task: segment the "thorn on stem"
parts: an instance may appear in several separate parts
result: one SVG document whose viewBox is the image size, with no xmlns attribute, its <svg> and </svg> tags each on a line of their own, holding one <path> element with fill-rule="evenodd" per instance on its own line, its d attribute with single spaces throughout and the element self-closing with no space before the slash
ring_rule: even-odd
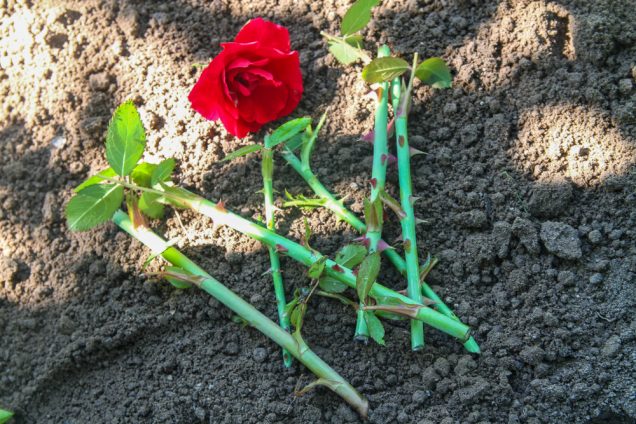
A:
<svg viewBox="0 0 636 424">
<path fill-rule="evenodd" d="M 219 200 L 219 201 L 216 206 L 216 210 L 217 209 L 221 212 L 227 213 L 227 209 L 225 207 L 225 203 L 223 200 Z"/>
<path fill-rule="evenodd" d="M 361 136 L 360 140 L 368 143 L 373 144 L 375 136 L 375 132 L 376 131 L 372 130 L 371 131 Z"/>
<path fill-rule="evenodd" d="M 422 151 L 411 146 L 409 148 L 409 153 L 410 157 L 416 156 L 417 155 L 424 154 L 426 153 Z"/>
<path fill-rule="evenodd" d="M 377 180 L 376 178 L 372 178 L 370 181 L 371 186 L 375 189 L 377 185 Z"/>
<path fill-rule="evenodd" d="M 367 237 L 363 236 L 356 238 L 353 241 L 361 244 L 367 248 L 369 247 L 370 243 L 369 239 Z"/>
<path fill-rule="evenodd" d="M 337 264 L 336 264 L 332 266 L 332 269 L 337 272 L 342 273 L 344 272 L 344 269 Z"/>
<path fill-rule="evenodd" d="M 381 252 L 382 252 L 388 249 L 392 249 L 392 246 L 391 246 L 386 242 L 384 240 L 380 239 L 378 243 L 378 251 Z"/>
<path fill-rule="evenodd" d="M 282 253 L 287 253 L 288 251 L 288 249 L 283 246 L 279 244 L 276 244 L 276 248 L 277 252 Z"/>
</svg>

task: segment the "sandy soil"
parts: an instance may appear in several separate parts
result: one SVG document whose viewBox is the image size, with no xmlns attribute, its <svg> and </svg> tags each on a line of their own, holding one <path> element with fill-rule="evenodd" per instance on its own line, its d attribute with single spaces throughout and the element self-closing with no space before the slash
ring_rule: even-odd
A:
<svg viewBox="0 0 636 424">
<path fill-rule="evenodd" d="M 484 352 L 477 358 L 463 352 L 461 345 L 435 331 L 428 331 L 424 352 L 411 353 L 405 324 L 387 326 L 387 348 L 352 342 L 354 316 L 340 304 L 321 298 L 313 302 L 304 331 L 312 347 L 370 399 L 372 423 L 631 423 L 636 421 L 636 15 L 633 0 L 478 0 L 383 1 L 365 35 L 406 54 L 417 50 L 423 56 L 443 55 L 455 71 L 454 89 L 436 92 L 420 86 L 411 119 L 412 144 L 428 153 L 415 160 L 416 213 L 429 223 L 418 228 L 423 255 L 429 251 L 441 259 L 430 280 L 459 316 L 473 327 Z M 237 142 L 220 127 L 203 120 L 188 108 L 187 94 L 198 76 L 193 63 L 209 61 L 250 17 L 263 16 L 290 27 L 292 44 L 300 53 L 307 92 L 296 114 L 314 114 L 330 108 L 332 118 L 319 142 L 313 163 L 323 181 L 358 213 L 371 169 L 371 147 L 356 140 L 372 125 L 372 105 L 355 68 L 340 68 L 327 53 L 319 30 L 336 32 L 349 1 L 0 1 L 0 406 L 17 411 L 17 423 L 355 422 L 359 418 L 336 397 L 324 389 L 294 399 L 292 392 L 298 381 L 310 381 L 303 367 L 282 371 L 279 349 L 255 331 L 232 323 L 229 313 L 202 293 L 177 291 L 140 277 L 147 251 L 109 224 L 88 233 L 69 233 L 61 213 L 73 186 L 105 165 L 103 143 L 109 114 L 119 102 L 132 98 L 138 106 L 148 130 L 148 161 L 171 156 L 178 158 L 177 178 L 182 184 L 214 200 L 223 199 L 230 209 L 254 217 L 261 209 L 258 157 L 240 159 L 230 164 L 218 161 L 248 140 Z M 179 246 L 214 275 L 270 315 L 276 316 L 264 247 L 227 229 L 211 234 L 209 221 L 188 212 L 182 215 L 187 232 Z M 279 213 L 279 232 L 298 238 L 308 216 L 315 234 L 314 247 L 331 254 L 356 235 L 326 211 Z M 309 193 L 291 169 L 278 166 L 275 186 L 295 193 Z M 291 289 L 306 284 L 301 268 L 285 259 L 286 279 Z M 168 236 L 184 235 L 173 213 L 159 227 Z M 401 289 L 403 282 L 388 270 L 382 279 Z M 398 181 L 393 169 L 387 182 L 394 193 Z M 389 222 L 388 234 L 397 236 L 397 222 Z"/>
</svg>

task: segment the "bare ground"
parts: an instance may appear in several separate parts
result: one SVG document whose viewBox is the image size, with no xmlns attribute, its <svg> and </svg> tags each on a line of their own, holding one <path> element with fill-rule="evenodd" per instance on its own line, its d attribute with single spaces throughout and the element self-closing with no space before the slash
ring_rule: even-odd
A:
<svg viewBox="0 0 636 424">
<path fill-rule="evenodd" d="M 428 330 L 426 350 L 410 353 L 406 325 L 387 325 L 387 348 L 353 343 L 354 316 L 341 305 L 325 299 L 313 301 L 305 331 L 308 343 L 370 399 L 372 423 L 631 423 L 636 421 L 635 349 L 636 197 L 636 14 L 632 0 L 481 1 L 477 0 L 427 0 L 423 1 L 383 1 L 366 33 L 367 39 L 388 43 L 396 53 L 444 56 L 455 70 L 454 89 L 440 92 L 420 86 L 410 121 L 413 145 L 427 153 L 415 161 L 416 214 L 429 222 L 417 231 L 423 250 L 442 259 L 430 277 L 440 294 L 474 330 L 484 354 L 470 357 L 455 340 Z M 335 32 L 349 2 L 267 1 L 0 1 L 0 406 L 17 411 L 16 422 L 178 422 L 356 422 L 357 416 L 335 396 L 322 389 L 298 399 L 291 394 L 299 381 L 310 382 L 310 374 L 298 365 L 284 372 L 278 348 L 254 330 L 244 329 L 228 319 L 231 315 L 203 293 L 177 291 L 139 276 L 148 252 L 110 224 L 88 233 L 69 233 L 61 214 L 74 186 L 104 165 L 103 142 L 107 121 L 117 103 L 133 98 L 148 129 L 148 161 L 174 156 L 180 163 L 176 177 L 182 184 L 251 218 L 261 211 L 259 158 L 250 157 L 227 164 L 218 161 L 242 144 L 190 110 L 186 96 L 198 75 L 193 63 L 209 61 L 249 18 L 262 16 L 289 26 L 293 47 L 300 51 L 307 92 L 296 114 L 314 114 L 329 108 L 331 118 L 315 153 L 314 166 L 324 183 L 360 213 L 371 167 L 371 148 L 356 139 L 372 125 L 372 108 L 356 68 L 343 69 L 328 55 L 319 30 Z M 212 235 L 207 219 L 184 213 L 185 234 L 172 214 L 158 228 L 170 237 L 184 236 L 179 246 L 210 272 L 274 318 L 275 312 L 264 247 L 225 228 Z M 280 232 L 299 239 L 304 215 L 310 219 L 316 248 L 329 254 L 356 235 L 325 211 L 285 210 L 278 215 Z M 278 160 L 276 188 L 309 194 L 301 180 Z M 284 260 L 289 290 L 307 283 L 299 266 Z M 398 289 L 404 283 L 389 270 L 382 278 Z M 390 172 L 389 188 L 396 191 L 397 174 Z M 397 237 L 398 224 L 390 222 L 388 232 Z"/>
</svg>

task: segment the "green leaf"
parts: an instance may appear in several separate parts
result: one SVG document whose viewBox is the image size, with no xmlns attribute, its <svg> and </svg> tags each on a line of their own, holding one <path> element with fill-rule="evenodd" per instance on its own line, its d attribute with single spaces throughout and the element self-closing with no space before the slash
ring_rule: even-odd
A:
<svg viewBox="0 0 636 424">
<path fill-rule="evenodd" d="M 294 298 L 288 303 L 287 304 L 284 309 L 284 316 L 289 319 L 290 319 L 291 322 L 291 314 L 296 307 L 300 301 L 299 295 L 299 291 L 297 289 L 294 293 Z"/>
<path fill-rule="evenodd" d="M 345 65 L 349 65 L 355 62 L 363 57 L 363 52 L 361 52 L 359 48 L 353 46 L 345 41 L 338 39 L 328 40 L 328 48 L 330 52 L 341 64 Z"/>
<path fill-rule="evenodd" d="M 265 147 L 272 148 L 277 145 L 290 139 L 305 130 L 312 121 L 310 117 L 302 117 L 287 122 L 278 127 L 273 133 L 265 138 Z"/>
<path fill-rule="evenodd" d="M 307 307 L 307 304 L 303 302 L 299 302 L 296 306 L 291 312 L 290 319 L 290 323 L 295 327 L 295 332 L 299 332 L 301 331 Z"/>
<path fill-rule="evenodd" d="M 312 233 L 307 217 L 303 217 L 304 221 L 304 237 L 303 239 L 304 243 L 303 243 L 305 247 L 311 250 L 310 244 L 310 240 Z"/>
<path fill-rule="evenodd" d="M 307 272 L 308 275 L 312 280 L 319 279 L 323 273 L 324 272 L 325 264 L 327 257 L 322 257 L 317 261 L 312 264 L 309 268 Z"/>
<path fill-rule="evenodd" d="M 306 139 L 307 135 L 304 133 L 300 133 L 298 134 L 297 134 L 291 138 L 285 143 L 285 147 L 290 150 L 293 151 L 303 145 Z"/>
<path fill-rule="evenodd" d="M 109 220 L 121 205 L 124 197 L 123 187 L 116 184 L 100 184 L 90 186 L 82 190 L 71 199 L 66 208 L 67 225 L 71 231 L 81 231 L 90 229 Z"/>
<path fill-rule="evenodd" d="M 374 252 L 366 257 L 362 262 L 358 270 L 358 273 L 356 277 L 356 289 L 359 299 L 364 303 L 379 273 L 380 267 L 380 252 Z"/>
<path fill-rule="evenodd" d="M 330 277 L 324 277 L 319 280 L 319 285 L 321 289 L 327 292 L 332 293 L 341 293 L 345 291 L 348 287 L 348 286 L 341 282 Z"/>
<path fill-rule="evenodd" d="M 111 178 L 117 175 L 115 171 L 110 167 L 103 170 L 94 176 L 90 177 L 74 189 L 76 193 L 82 190 L 87 187 L 105 182 L 104 178 L 100 177 Z"/>
<path fill-rule="evenodd" d="M 10 411 L 0 409 L 0 424 L 2 424 L 6 423 L 13 417 L 14 413 Z"/>
<path fill-rule="evenodd" d="M 327 200 L 323 198 L 308 198 L 301 194 L 295 196 L 290 193 L 286 190 L 285 192 L 285 196 L 287 200 L 283 203 L 283 207 L 296 207 L 305 208 L 310 210 L 315 208 L 322 207 L 327 203 Z"/>
<path fill-rule="evenodd" d="M 438 258 L 434 257 L 432 257 L 429 252 L 426 260 L 424 264 L 420 266 L 419 270 L 420 272 L 420 282 L 424 282 L 427 276 L 433 268 L 438 262 Z"/>
<path fill-rule="evenodd" d="M 316 140 L 323 126 L 326 121 L 327 115 L 326 110 L 321 117 L 315 129 L 312 129 L 312 125 L 308 125 L 306 129 L 305 134 L 307 138 L 303 144 L 301 150 L 301 160 L 304 166 L 310 167 L 310 158 L 314 148 Z"/>
<path fill-rule="evenodd" d="M 379 193 L 380 198 L 384 204 L 386 204 L 397 216 L 401 220 L 405 218 L 406 214 L 402 208 L 399 202 L 383 189 Z"/>
<path fill-rule="evenodd" d="M 358 34 L 354 34 L 356 35 L 351 35 L 347 36 L 344 40 L 347 44 L 353 47 L 358 49 L 362 49 L 364 46 L 363 39 L 362 35 Z"/>
<path fill-rule="evenodd" d="M 379 319 L 375 315 L 372 311 L 365 311 L 364 314 L 365 319 L 371 338 L 377 343 L 383 346 L 385 345 L 384 338 L 385 331 L 383 325 Z"/>
<path fill-rule="evenodd" d="M 157 166 L 158 165 L 145 162 L 142 162 L 135 167 L 131 174 L 132 181 L 139 186 L 144 187 L 150 188 L 152 175 Z"/>
<path fill-rule="evenodd" d="M 230 161 L 235 159 L 249 154 L 261 150 L 262 146 L 255 144 L 244 146 L 240 148 L 225 156 L 221 161 Z"/>
<path fill-rule="evenodd" d="M 346 35 L 352 34 L 362 29 L 367 25 L 371 18 L 371 9 L 375 6 L 379 4 L 380 0 L 357 0 L 348 10 L 344 16 L 341 25 L 341 34 Z"/>
<path fill-rule="evenodd" d="M 378 83 L 389 81 L 405 73 L 409 68 L 409 64 L 403 59 L 392 57 L 381 57 L 373 60 L 363 68 L 362 75 L 363 79 L 369 84 Z"/>
<path fill-rule="evenodd" d="M 176 162 L 174 158 L 167 158 L 158 164 L 156 168 L 153 171 L 151 177 L 151 187 L 161 182 L 163 182 L 169 179 L 176 165 Z"/>
<path fill-rule="evenodd" d="M 178 289 L 187 289 L 193 287 L 189 283 L 169 275 L 165 275 L 164 278 L 173 286 Z M 172 272 L 176 274 L 190 274 L 182 268 L 170 266 L 166 266 L 165 271 L 168 272 Z"/>
<path fill-rule="evenodd" d="M 114 113 L 108 128 L 106 144 L 106 155 L 108 162 L 118 175 L 125 176 L 129 175 L 137 163 L 142 157 L 146 142 L 145 131 L 138 112 L 132 101 L 128 101 L 119 106 Z"/>
<path fill-rule="evenodd" d="M 415 76 L 425 84 L 432 86 L 434 88 L 450 88 L 452 85 L 452 78 L 450 70 L 448 66 L 442 58 L 429 58 L 418 65 L 415 71 Z"/>
<path fill-rule="evenodd" d="M 155 219 L 159 219 L 163 217 L 164 211 L 164 205 L 158 201 L 162 196 L 158 194 L 149 192 L 143 192 L 139 200 L 138 206 L 141 211 L 146 215 L 151 218 Z"/>
<path fill-rule="evenodd" d="M 350 244 L 344 246 L 336 253 L 335 262 L 347 268 L 352 268 L 356 266 L 362 262 L 367 254 L 367 250 L 364 246 L 355 244 Z"/>
<path fill-rule="evenodd" d="M 367 230 L 368 231 L 377 231 L 381 229 L 383 225 L 383 206 L 382 202 L 380 198 L 376 198 L 372 203 L 367 199 L 364 200 L 364 214 Z"/>
</svg>

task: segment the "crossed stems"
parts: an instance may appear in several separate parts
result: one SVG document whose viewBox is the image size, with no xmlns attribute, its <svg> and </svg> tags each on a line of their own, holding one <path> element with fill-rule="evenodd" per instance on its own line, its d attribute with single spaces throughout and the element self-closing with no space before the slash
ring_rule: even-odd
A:
<svg viewBox="0 0 636 424">
<path fill-rule="evenodd" d="M 160 255 L 167 261 L 196 278 L 189 278 L 188 282 L 192 283 L 218 300 L 241 317 L 252 326 L 279 345 L 287 352 L 296 358 L 316 375 L 319 379 L 308 386 L 324 385 L 340 396 L 352 406 L 364 419 L 368 412 L 368 401 L 359 393 L 341 376 L 310 349 L 301 337 L 296 337 L 276 324 L 250 304 L 210 275 L 179 251 L 149 229 L 142 226 L 135 228 L 127 214 L 119 209 L 112 218 L 113 222 L 133 237 L 149 247 L 155 255 Z"/>
<path fill-rule="evenodd" d="M 223 204 L 217 204 L 182 188 L 168 185 L 162 183 L 159 189 L 142 187 L 115 179 L 103 178 L 105 180 L 131 189 L 161 194 L 165 202 L 189 208 L 212 219 L 216 225 L 225 225 L 252 238 L 261 242 L 268 247 L 274 247 L 278 252 L 286 255 L 308 267 L 318 261 L 325 260 L 325 271 L 328 276 L 341 282 L 353 289 L 356 289 L 356 277 L 353 271 L 327 258 L 318 251 L 310 250 L 299 244 L 227 210 Z M 470 338 L 470 328 L 456 319 L 444 315 L 420 303 L 414 302 L 408 297 L 386 287 L 377 282 L 373 285 L 369 294 L 380 305 L 387 304 L 391 308 L 391 303 L 395 304 L 406 305 L 410 311 L 409 317 L 419 320 L 464 342 Z"/>
<path fill-rule="evenodd" d="M 315 202 L 310 206 L 317 206 L 324 207 L 333 212 L 336 216 L 349 224 L 361 234 L 365 234 L 366 230 L 366 224 L 343 205 L 342 201 L 337 200 L 335 196 L 322 184 L 311 168 L 308 157 L 298 158 L 292 149 L 285 145 L 280 152 L 285 161 L 301 176 L 322 202 Z M 423 295 L 435 302 L 434 308 L 444 315 L 459 322 L 462 322 L 426 282 L 423 280 L 420 282 Z M 382 252 L 389 260 L 400 274 L 406 275 L 406 262 L 395 249 L 389 248 Z M 480 348 L 472 336 L 464 343 L 464 347 L 471 353 L 480 353 Z M 407 110 L 406 105 L 401 105 L 395 110 Z M 284 206 L 294 205 L 294 202 L 286 202 Z M 402 150 L 408 151 L 408 146 L 406 138 L 405 140 L 406 148 Z"/>
</svg>

